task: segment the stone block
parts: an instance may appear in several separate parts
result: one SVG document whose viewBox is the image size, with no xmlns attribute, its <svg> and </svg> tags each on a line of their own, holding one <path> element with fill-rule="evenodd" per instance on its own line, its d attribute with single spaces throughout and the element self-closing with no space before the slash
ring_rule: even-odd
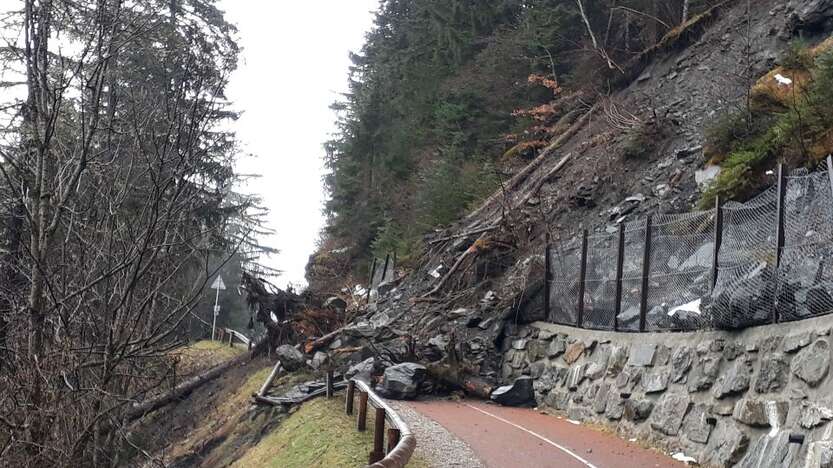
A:
<svg viewBox="0 0 833 468">
<path fill-rule="evenodd" d="M 642 367 L 651 366 L 653 363 L 657 348 L 656 344 L 646 343 L 641 343 L 635 345 L 632 347 L 627 365 L 630 366 Z"/>
<path fill-rule="evenodd" d="M 635 423 L 641 421 L 648 419 L 654 407 L 654 403 L 652 401 L 645 399 L 629 399 L 625 401 L 624 408 L 624 418 Z"/>
<path fill-rule="evenodd" d="M 810 344 L 812 338 L 811 332 L 810 331 L 790 335 L 783 339 L 783 346 L 784 352 L 788 353 L 792 353 L 796 352 Z"/>
<path fill-rule="evenodd" d="M 642 387 L 646 393 L 656 393 L 665 391 L 667 389 L 671 373 L 671 369 L 668 365 L 647 370 L 645 372 L 641 379 L 641 383 Z"/>
<path fill-rule="evenodd" d="M 653 411 L 650 420 L 650 425 L 652 429 L 668 436 L 678 436 L 684 418 L 692 404 L 690 398 L 684 394 L 666 393 L 661 397 Z"/>
<path fill-rule="evenodd" d="M 753 368 L 751 362 L 746 359 L 736 359 L 726 372 L 718 378 L 713 390 L 713 394 L 716 398 L 720 399 L 728 396 L 742 394 L 748 390 L 753 372 Z"/>
<path fill-rule="evenodd" d="M 585 343 L 581 341 L 577 341 L 572 343 L 567 346 L 563 356 L 564 361 L 568 364 L 572 364 L 576 362 L 583 354 L 585 350 Z"/>
<path fill-rule="evenodd" d="M 698 404 L 693 407 L 685 419 L 683 427 L 683 432 L 686 438 L 691 441 L 702 444 L 707 444 L 714 425 L 709 422 L 710 411 L 708 407 L 702 404 Z"/>
<path fill-rule="evenodd" d="M 827 339 L 819 339 L 801 351 L 792 361 L 792 372 L 800 379 L 812 387 L 818 386 L 826 377 L 828 373 L 830 362 L 830 348 Z"/>
<path fill-rule="evenodd" d="M 737 425 L 731 421 L 724 420 L 718 422 L 710 438 L 706 448 L 703 452 L 705 456 L 703 461 L 707 464 L 723 467 L 728 467 L 736 465 L 743 457 L 747 451 L 749 446 L 749 439 L 747 435 L 737 427 Z"/>
<path fill-rule="evenodd" d="M 786 356 L 780 353 L 769 353 L 762 356 L 761 361 L 761 366 L 755 384 L 755 391 L 758 393 L 766 393 L 779 392 L 785 388 L 789 377 L 789 364 Z"/>
<path fill-rule="evenodd" d="M 671 381 L 674 383 L 683 383 L 692 365 L 694 352 L 689 346 L 680 346 L 671 354 Z"/>
<path fill-rule="evenodd" d="M 734 419 L 746 425 L 754 427 L 782 427 L 785 421 L 789 407 L 789 403 L 785 401 L 769 400 L 765 400 L 750 398 L 739 400 L 735 406 L 733 414 Z"/>
<path fill-rule="evenodd" d="M 553 358 L 562 355 L 566 350 L 566 346 L 565 341 L 563 337 L 559 335 L 549 343 L 547 350 L 548 357 Z"/>
</svg>

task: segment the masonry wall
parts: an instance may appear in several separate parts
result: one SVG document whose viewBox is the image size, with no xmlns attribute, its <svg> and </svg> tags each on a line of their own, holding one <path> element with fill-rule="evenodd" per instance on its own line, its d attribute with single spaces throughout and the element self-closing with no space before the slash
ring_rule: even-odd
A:
<svg viewBox="0 0 833 468">
<path fill-rule="evenodd" d="M 629 438 L 634 437 L 672 453 L 682 452 L 704 465 L 758 467 L 833 467 L 833 379 L 830 375 L 832 318 L 828 316 L 787 324 L 756 327 L 741 332 L 647 333 L 642 334 L 590 331 L 541 322 L 510 327 L 505 343 L 501 375 L 506 383 L 524 375 L 533 378 L 537 404 L 562 413 L 569 419 L 606 426 Z"/>
</svg>

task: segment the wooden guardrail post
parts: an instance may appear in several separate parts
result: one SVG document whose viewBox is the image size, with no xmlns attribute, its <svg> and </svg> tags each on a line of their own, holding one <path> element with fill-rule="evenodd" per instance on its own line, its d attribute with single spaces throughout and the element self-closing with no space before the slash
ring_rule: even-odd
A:
<svg viewBox="0 0 833 468">
<path fill-rule="evenodd" d="M 355 382 L 352 380 L 350 380 L 347 387 L 345 405 L 345 410 L 347 415 L 353 415 L 353 408 L 355 388 Z"/>
<path fill-rule="evenodd" d="M 330 400 L 333 396 L 333 372 L 330 368 L 330 370 L 327 370 L 326 377 L 326 398 Z"/>
<path fill-rule="evenodd" d="M 400 429 L 393 427 L 387 429 L 387 452 L 390 453 L 396 446 L 399 442 L 401 435 Z"/>
<path fill-rule="evenodd" d="M 361 391 L 359 393 L 359 403 L 357 419 L 357 429 L 360 433 L 366 430 L 367 408 L 368 396 L 367 392 Z"/>
<path fill-rule="evenodd" d="M 384 408 L 375 408 L 374 435 L 374 446 L 372 451 L 369 456 L 369 463 L 372 464 L 377 462 L 383 459 L 385 455 L 384 447 L 384 443 L 386 412 Z"/>
</svg>

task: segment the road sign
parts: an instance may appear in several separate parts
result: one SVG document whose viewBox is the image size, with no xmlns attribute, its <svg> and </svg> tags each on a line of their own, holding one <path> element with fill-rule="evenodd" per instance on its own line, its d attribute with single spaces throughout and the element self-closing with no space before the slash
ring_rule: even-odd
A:
<svg viewBox="0 0 833 468">
<path fill-rule="evenodd" d="M 212 289 L 220 290 L 224 290 L 227 288 L 226 287 L 221 276 L 219 275 L 218 274 L 215 280 L 211 286 Z"/>
</svg>

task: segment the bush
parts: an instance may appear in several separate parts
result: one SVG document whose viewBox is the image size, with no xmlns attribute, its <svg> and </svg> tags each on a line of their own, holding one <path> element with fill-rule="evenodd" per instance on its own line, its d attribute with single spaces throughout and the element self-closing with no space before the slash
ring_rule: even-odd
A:
<svg viewBox="0 0 833 468">
<path fill-rule="evenodd" d="M 802 39 L 796 39 L 791 41 L 783 56 L 779 60 L 779 65 L 786 69 L 797 70 L 810 70 L 814 65 L 814 61 L 812 52 L 807 42 Z"/>
<path fill-rule="evenodd" d="M 631 160 L 647 159 L 656 150 L 657 144 L 662 135 L 662 127 L 656 123 L 652 122 L 648 122 L 637 126 L 629 131 L 626 137 L 622 150 L 622 157 Z"/>
</svg>

